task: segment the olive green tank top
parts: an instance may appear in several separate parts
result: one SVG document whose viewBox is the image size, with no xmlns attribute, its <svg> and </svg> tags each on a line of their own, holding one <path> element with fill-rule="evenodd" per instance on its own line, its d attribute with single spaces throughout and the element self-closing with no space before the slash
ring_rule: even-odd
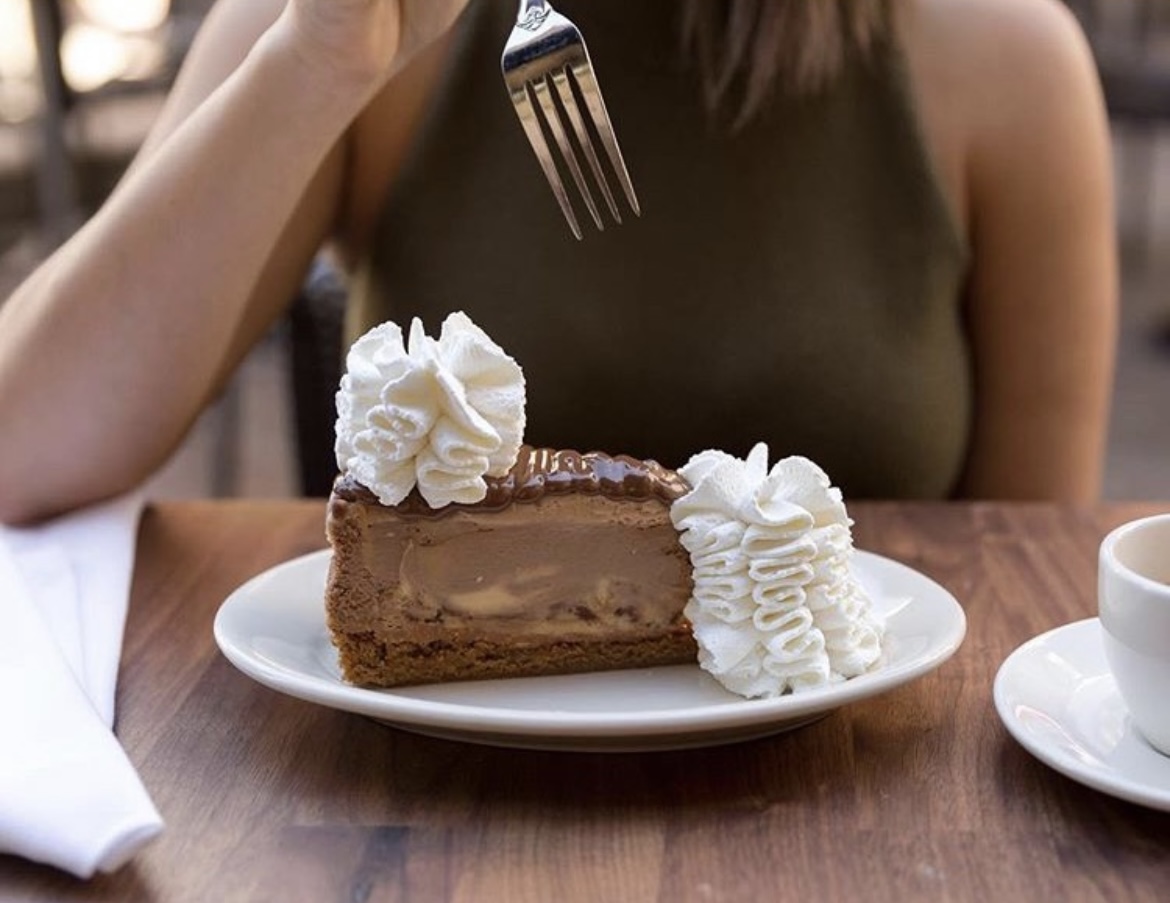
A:
<svg viewBox="0 0 1170 903">
<path fill-rule="evenodd" d="M 696 75 L 679 52 L 676 0 L 560 0 L 556 8 L 576 22 L 586 39 L 642 208 L 642 216 L 598 232 L 583 218 L 584 241 L 573 239 L 512 109 L 500 75 L 499 58 L 515 15 L 515 0 L 485 0 L 473 3 L 459 26 L 459 49 L 401 175 L 396 179 L 352 290 L 349 337 L 387 318 L 406 326 L 417 315 L 433 336 L 449 311 L 463 310 L 524 367 L 528 397 L 526 440 L 535 445 L 626 453 L 677 467 L 698 451 L 714 447 L 743 457 L 758 440 L 768 442 L 772 458 L 801 453 L 823 466 L 848 497 L 942 497 L 953 491 L 965 459 L 972 407 L 969 352 L 960 305 L 967 253 L 940 191 L 919 127 L 901 52 L 892 44 L 850 64 L 829 90 L 813 96 L 777 95 L 760 117 L 738 132 L 716 123 L 703 107 Z"/>
</svg>

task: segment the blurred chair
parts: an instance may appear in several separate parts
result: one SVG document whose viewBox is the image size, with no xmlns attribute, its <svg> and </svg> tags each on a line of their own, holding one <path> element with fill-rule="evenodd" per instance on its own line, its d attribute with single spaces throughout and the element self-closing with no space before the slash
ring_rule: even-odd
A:
<svg viewBox="0 0 1170 903">
<path fill-rule="evenodd" d="M 343 329 L 347 292 L 343 275 L 322 255 L 316 259 L 302 288 L 289 310 L 285 326 L 288 352 L 288 381 L 293 430 L 293 445 L 296 455 L 301 493 L 309 497 L 328 497 L 337 470 L 334 445 L 336 415 L 335 398 L 342 370 Z"/>
<path fill-rule="evenodd" d="M 1083 24 L 1095 54 L 1110 115 L 1125 121 L 1154 124 L 1170 121 L 1170 2 L 1166 0 L 1131 0 L 1127 3 L 1116 0 L 1071 0 L 1070 5 Z"/>
<path fill-rule="evenodd" d="M 65 51 L 71 26 L 78 16 L 69 0 L 19 0 L 29 4 L 34 30 L 43 103 L 40 119 L 41 148 L 37 158 L 37 182 L 43 237 L 50 246 L 64 240 L 85 217 L 87 209 L 110 188 L 107 180 L 85 178 L 81 169 L 91 156 L 85 128 L 88 119 L 110 114 L 111 102 L 134 95 L 163 95 L 169 88 L 197 27 L 198 10 L 187 10 L 182 0 L 171 0 L 165 25 L 137 39 L 159 48 L 157 66 L 148 73 L 127 74 L 81 90 L 69 82 Z M 116 168 L 129 162 L 129 152 L 124 159 L 112 162 Z"/>
<path fill-rule="evenodd" d="M 1065 0 L 1084 27 L 1095 56 L 1108 112 L 1112 121 L 1129 129 L 1137 141 L 1131 142 L 1124 167 L 1122 188 L 1137 207 L 1146 208 L 1150 202 L 1153 176 L 1152 138 L 1157 130 L 1170 123 L 1170 0 Z"/>
<path fill-rule="evenodd" d="M 37 195 L 42 236 L 50 247 L 58 244 L 70 234 L 80 221 L 81 217 L 75 171 L 67 140 L 68 112 L 73 103 L 73 96 L 65 80 L 60 52 L 64 29 L 64 14 L 59 0 L 32 0 L 31 7 L 38 58 L 42 104 L 40 120 L 40 152 L 37 156 Z"/>
</svg>

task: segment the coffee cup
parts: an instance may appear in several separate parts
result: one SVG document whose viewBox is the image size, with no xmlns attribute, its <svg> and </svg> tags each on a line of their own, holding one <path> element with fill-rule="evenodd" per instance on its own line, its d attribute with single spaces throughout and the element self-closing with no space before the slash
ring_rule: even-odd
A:
<svg viewBox="0 0 1170 903">
<path fill-rule="evenodd" d="M 1170 757 L 1170 513 L 1143 518 L 1127 523 L 1109 533 L 1100 545 L 1098 596 L 1100 622 L 1107 663 L 1136 730 L 1159 752 Z"/>
</svg>

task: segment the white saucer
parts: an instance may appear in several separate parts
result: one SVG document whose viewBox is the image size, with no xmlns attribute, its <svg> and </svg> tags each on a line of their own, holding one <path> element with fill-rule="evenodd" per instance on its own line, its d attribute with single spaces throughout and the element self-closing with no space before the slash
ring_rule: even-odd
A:
<svg viewBox="0 0 1170 903">
<path fill-rule="evenodd" d="M 1058 627 L 1023 644 L 1002 663 L 994 684 L 995 706 L 1008 731 L 1031 753 L 1051 767 L 1078 782 L 1124 800 L 1170 812 L 1170 758 L 1159 753 L 1135 731 L 1106 663 L 1098 620 L 1093 618 Z"/>
<path fill-rule="evenodd" d="M 226 658 L 258 682 L 292 696 L 339 709 L 364 714 L 419 733 L 451 739 L 512 747 L 598 751 L 628 751 L 695 747 L 734 742 L 784 731 L 812 721 L 843 705 L 888 691 L 936 668 L 954 653 L 964 637 L 966 622 L 961 606 L 944 588 L 903 564 L 858 551 L 857 574 L 888 623 L 882 662 L 873 672 L 833 685 L 775 699 L 746 700 L 727 691 L 696 665 L 550 677 L 470 682 L 380 690 L 353 687 L 342 680 L 324 620 L 323 592 L 330 552 L 323 551 L 282 564 L 244 584 L 224 602 L 215 619 L 215 637 Z"/>
</svg>

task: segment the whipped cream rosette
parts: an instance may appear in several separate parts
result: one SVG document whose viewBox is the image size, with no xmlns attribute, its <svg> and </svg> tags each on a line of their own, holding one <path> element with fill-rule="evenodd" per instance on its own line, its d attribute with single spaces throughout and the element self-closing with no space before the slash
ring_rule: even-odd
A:
<svg viewBox="0 0 1170 903">
<path fill-rule="evenodd" d="M 339 468 L 367 487 L 386 505 L 398 505 L 416 486 L 428 505 L 436 509 L 452 503 L 474 504 L 486 495 L 485 476 L 503 476 L 516 460 L 525 425 L 525 383 L 521 367 L 464 314 L 458 311 L 447 316 L 437 340 L 426 335 L 417 317 L 412 323 L 407 344 L 400 328 L 390 321 L 375 327 L 351 345 L 337 397 L 336 454 Z"/>
<path fill-rule="evenodd" d="M 699 648 L 700 665 L 730 690 L 751 699 L 797 692 L 854 676 L 872 667 L 880 657 L 883 626 L 850 568 L 853 547 L 849 519 L 840 493 L 820 467 L 804 457 L 788 457 L 768 469 L 766 444 L 758 444 L 745 461 L 720 451 L 701 452 L 679 471 L 693 489 L 672 504 L 671 517 L 690 556 L 694 573 L 694 592 L 684 611 L 691 623 Z"/>
</svg>

